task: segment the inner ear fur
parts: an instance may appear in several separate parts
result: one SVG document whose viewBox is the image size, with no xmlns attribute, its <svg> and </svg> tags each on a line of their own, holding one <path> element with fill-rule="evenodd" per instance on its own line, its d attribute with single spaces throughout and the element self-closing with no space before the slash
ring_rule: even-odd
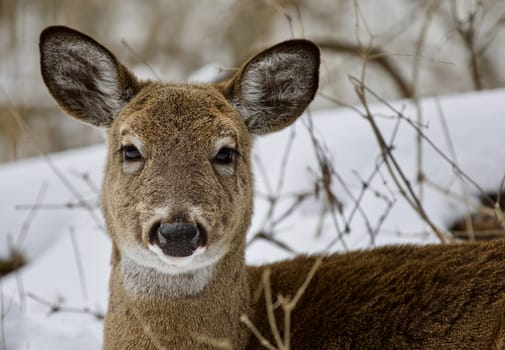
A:
<svg viewBox="0 0 505 350">
<path fill-rule="evenodd" d="M 75 30 L 62 26 L 53 26 L 45 29 L 40 36 L 41 71 L 44 82 L 52 96 L 66 112 L 77 119 L 89 124 L 101 127 L 109 127 L 115 115 L 140 89 L 140 83 L 115 57 L 110 51 L 90 37 Z"/>
<path fill-rule="evenodd" d="M 318 88 L 320 57 L 319 48 L 309 40 L 296 39 L 283 42 L 272 47 L 258 54 L 248 61 L 224 86 L 225 95 L 232 103 L 244 119 L 251 133 L 256 134 L 263 134 L 276 131 L 286 127 L 292 123 L 302 114 L 314 97 Z"/>
</svg>

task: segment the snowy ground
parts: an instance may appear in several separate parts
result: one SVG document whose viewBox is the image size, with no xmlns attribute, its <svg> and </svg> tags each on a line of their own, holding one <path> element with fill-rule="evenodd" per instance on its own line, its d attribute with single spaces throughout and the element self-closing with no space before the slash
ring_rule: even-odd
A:
<svg viewBox="0 0 505 350">
<path fill-rule="evenodd" d="M 106 308 L 110 242 L 101 228 L 103 224 L 98 207 L 98 195 L 103 169 L 105 150 L 103 144 L 86 148 L 0 166 L 0 255 L 5 256 L 13 245 L 30 259 L 23 269 L 0 280 L 1 333 L 2 343 L 8 350 L 21 349 L 101 349 L 102 321 L 90 314 L 71 311 L 87 309 L 103 314 Z M 342 215 L 338 215 L 337 226 L 341 230 L 347 220 L 350 231 L 329 247 L 331 251 L 368 247 L 372 244 L 378 245 L 409 242 L 421 244 L 438 241 L 425 224 L 398 193 L 383 164 L 375 174 L 376 165 L 380 163 L 380 152 L 369 124 L 355 111 L 346 108 L 313 112 L 311 116 L 318 141 L 322 143 L 341 183 L 335 180 L 332 189 L 343 206 Z M 505 132 L 505 90 L 441 97 L 438 106 L 436 98 L 422 101 L 424 120 L 422 130 L 435 145 L 452 159 L 448 139 L 452 140 L 459 168 L 486 191 L 497 190 L 505 173 L 505 151 L 503 136 Z M 258 139 L 255 146 L 257 183 L 256 190 L 261 195 L 276 190 L 279 176 L 283 177 L 282 198 L 273 218 L 279 217 L 293 200 L 292 194 L 312 190 L 319 170 L 307 127 L 309 119 L 307 115 L 288 130 Z M 313 252 L 323 250 L 338 236 L 335 224 L 328 213 L 320 220 L 323 200 L 309 197 L 291 216 L 276 227 L 277 238 L 297 252 Z M 381 103 L 371 108 L 386 139 L 393 139 L 394 153 L 406 174 L 414 184 L 416 165 L 416 132 L 404 121 L 399 123 L 393 111 Z M 478 195 L 478 190 L 468 183 L 462 184 L 453 167 L 425 142 L 423 170 L 430 179 L 454 194 Z M 423 203 L 432 221 L 443 230 L 468 208 L 464 202 L 427 186 L 424 190 Z M 292 256 L 289 252 L 263 240 L 256 240 L 247 249 L 247 260 L 251 263 L 260 263 Z M 259 229 L 268 229 L 271 220 L 264 224 L 268 203 L 260 195 L 257 200 L 251 236 Z M 416 110 L 409 102 L 401 101 L 392 105 L 413 119 Z M 361 180 L 373 176 L 356 211 L 356 201 L 363 188 Z M 281 166 L 286 146 L 294 140 L 285 169 Z M 448 125 L 450 137 L 442 131 L 444 120 Z M 84 200 L 89 208 L 71 206 Z M 323 230 L 319 238 L 314 235 L 321 222 Z M 373 240 L 369 230 L 378 231 Z M 53 311 L 48 304 L 62 308 Z"/>
</svg>

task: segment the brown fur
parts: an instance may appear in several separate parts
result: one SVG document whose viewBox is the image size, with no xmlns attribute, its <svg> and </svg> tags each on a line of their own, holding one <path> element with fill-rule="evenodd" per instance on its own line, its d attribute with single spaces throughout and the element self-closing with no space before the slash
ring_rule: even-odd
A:
<svg viewBox="0 0 505 350">
<path fill-rule="evenodd" d="M 503 322 L 505 302 L 505 240 L 488 243 L 426 246 L 422 247 L 402 246 L 389 247 L 326 257 L 292 315 L 291 339 L 292 349 L 464 349 L 503 349 Z M 299 257 L 293 260 L 250 269 L 249 282 L 251 286 L 261 286 L 260 277 L 265 268 L 271 268 L 272 295 L 294 295 L 314 262 L 315 257 Z M 269 325 L 262 320 L 266 319 L 265 303 L 263 297 L 254 304 L 256 323 L 260 325 L 260 331 L 273 342 Z M 277 312 L 277 323 L 282 330 L 282 312 Z M 254 339 L 248 349 L 262 348 Z"/>
<path fill-rule="evenodd" d="M 259 348 L 258 342 L 239 319 L 245 313 L 267 338 L 272 339 L 263 298 L 254 299 L 264 269 L 271 269 L 273 295 L 294 295 L 314 261 L 315 257 L 304 257 L 263 267 L 246 267 L 244 260 L 245 237 L 252 214 L 253 183 L 250 160 L 252 134 L 263 134 L 287 127 L 300 115 L 314 97 L 318 82 L 319 51 L 312 43 L 302 40 L 289 41 L 270 48 L 251 59 L 228 81 L 218 84 L 170 84 L 138 81 L 109 51 L 89 37 L 65 27 L 50 27 L 41 34 L 41 64 L 43 78 L 51 94 L 68 113 L 81 121 L 108 129 L 108 154 L 102 194 L 104 216 L 113 245 L 109 305 L 104 327 L 104 349 L 208 349 L 218 342 L 234 349 Z M 503 279 L 505 251 L 503 242 L 454 246 L 396 247 L 326 257 L 292 315 L 292 349 L 405 348 L 498 348 L 503 346 L 503 319 L 505 284 Z M 208 233 L 203 253 L 182 259 L 160 253 L 150 237 L 151 227 L 159 220 L 166 223 L 182 222 L 203 225 Z M 237 149 L 232 162 L 224 165 L 216 160 L 216 153 L 224 148 Z M 128 160 L 124 152 L 125 144 L 139 150 L 142 157 Z M 280 324 L 283 314 L 276 312 Z"/>
</svg>

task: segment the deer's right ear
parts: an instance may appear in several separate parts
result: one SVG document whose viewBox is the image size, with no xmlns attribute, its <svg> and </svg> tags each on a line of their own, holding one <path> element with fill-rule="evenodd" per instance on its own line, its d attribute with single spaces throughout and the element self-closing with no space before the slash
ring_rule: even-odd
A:
<svg viewBox="0 0 505 350">
<path fill-rule="evenodd" d="M 289 40 L 276 45 L 260 53 L 247 62 L 224 86 L 224 94 L 232 103 L 244 119 L 249 131 L 254 134 L 264 134 L 276 131 L 286 127 L 292 123 L 302 114 L 314 97 L 318 87 L 318 82 L 320 55 L 318 47 L 310 41 L 297 39 L 299 40 Z"/>
<path fill-rule="evenodd" d="M 45 29 L 41 34 L 40 38 L 41 70 L 43 79 L 51 94 L 62 108 L 70 115 L 86 123 L 102 127 L 109 127 L 115 115 L 139 90 L 139 84 L 137 80 L 124 66 L 120 64 L 111 52 L 91 38 L 75 30 L 62 26 L 53 26 Z"/>
</svg>

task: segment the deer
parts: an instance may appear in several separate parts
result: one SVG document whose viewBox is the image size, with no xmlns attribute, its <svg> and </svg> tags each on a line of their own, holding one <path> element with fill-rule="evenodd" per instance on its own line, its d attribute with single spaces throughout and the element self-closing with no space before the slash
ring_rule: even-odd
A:
<svg viewBox="0 0 505 350">
<path fill-rule="evenodd" d="M 253 181 L 251 153 L 254 138 L 289 127 L 306 109 L 318 90 L 320 55 L 317 45 L 305 39 L 292 39 L 268 48 L 249 59 L 230 78 L 214 83 L 168 83 L 138 79 L 106 48 L 87 35 L 65 26 L 50 26 L 40 34 L 41 76 L 50 93 L 65 112 L 79 121 L 107 130 L 107 157 L 101 195 L 102 209 L 112 244 L 108 307 L 104 323 L 104 349 L 332 349 L 504 349 L 505 279 L 505 244 L 503 240 L 419 246 L 389 246 L 360 251 L 296 257 L 292 259 L 262 266 L 247 266 L 245 260 L 246 234 L 251 222 L 253 203 Z M 289 327 L 282 327 L 286 322 L 286 313 L 271 300 L 272 296 L 295 297 L 303 284 L 304 290 L 290 316 Z M 268 289 L 264 282 L 267 271 L 269 280 Z"/>
</svg>

